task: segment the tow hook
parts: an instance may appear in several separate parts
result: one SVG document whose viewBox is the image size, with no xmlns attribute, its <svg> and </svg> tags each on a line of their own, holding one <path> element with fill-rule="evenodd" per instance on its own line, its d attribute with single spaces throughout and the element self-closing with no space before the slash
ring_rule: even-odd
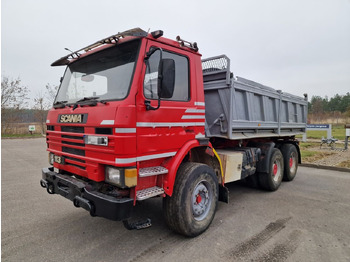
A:
<svg viewBox="0 0 350 262">
<path fill-rule="evenodd" d="M 47 188 L 48 182 L 42 179 L 40 180 L 40 184 L 43 188 Z"/>
<path fill-rule="evenodd" d="M 147 228 L 152 226 L 150 217 L 145 219 L 140 220 L 133 222 L 132 222 L 128 220 L 123 220 L 123 224 L 126 229 L 130 230 L 134 230 L 134 229 L 138 230 Z"/>
<path fill-rule="evenodd" d="M 48 184 L 47 187 L 47 192 L 50 194 L 55 194 L 54 189 L 54 188 L 53 184 Z"/>
<path fill-rule="evenodd" d="M 50 183 L 49 184 L 46 180 L 42 179 L 40 180 L 40 184 L 43 188 L 47 188 L 46 189 L 49 194 L 55 194 L 54 189 L 54 185 Z"/>
</svg>

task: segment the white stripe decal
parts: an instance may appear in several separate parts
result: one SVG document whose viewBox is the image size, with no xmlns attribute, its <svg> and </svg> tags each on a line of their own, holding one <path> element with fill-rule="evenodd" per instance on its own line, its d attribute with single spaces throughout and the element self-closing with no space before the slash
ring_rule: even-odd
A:
<svg viewBox="0 0 350 262">
<path fill-rule="evenodd" d="M 205 116 L 203 115 L 183 115 L 181 119 L 205 119 Z"/>
<path fill-rule="evenodd" d="M 136 125 L 138 127 L 154 127 L 152 128 L 159 127 L 176 127 L 195 126 L 205 126 L 205 123 L 203 122 L 137 122 Z"/>
<path fill-rule="evenodd" d="M 115 161 L 116 164 L 129 164 L 134 163 L 138 160 L 135 158 L 116 158 Z"/>
<path fill-rule="evenodd" d="M 151 155 L 147 155 L 134 158 L 116 158 L 115 160 L 116 164 L 127 164 L 134 163 L 137 161 L 143 161 L 148 160 L 161 158 L 168 157 L 176 155 L 177 152 L 169 152 L 167 153 L 155 154 Z"/>
<path fill-rule="evenodd" d="M 205 106 L 205 102 L 194 102 L 194 105 L 197 106 Z"/>
<path fill-rule="evenodd" d="M 115 128 L 115 133 L 136 133 L 136 128 Z"/>
<path fill-rule="evenodd" d="M 114 125 L 114 120 L 104 120 L 99 124 L 102 125 Z"/>
<path fill-rule="evenodd" d="M 188 109 L 184 112 L 187 113 L 205 113 L 205 109 Z"/>
<path fill-rule="evenodd" d="M 159 154 L 149 155 L 138 157 L 137 158 L 138 161 L 142 161 L 161 158 L 173 156 L 178 152 L 167 152 L 169 153 L 165 153 Z"/>
</svg>

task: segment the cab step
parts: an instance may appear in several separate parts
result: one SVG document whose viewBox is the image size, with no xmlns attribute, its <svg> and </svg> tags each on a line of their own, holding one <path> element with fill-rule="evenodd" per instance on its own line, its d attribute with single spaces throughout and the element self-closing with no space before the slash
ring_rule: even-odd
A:
<svg viewBox="0 0 350 262">
<path fill-rule="evenodd" d="M 137 200 L 141 201 L 155 196 L 162 195 L 164 192 L 163 188 L 162 188 L 155 186 L 155 187 L 144 189 L 137 192 L 136 195 Z"/>
<path fill-rule="evenodd" d="M 164 168 L 166 167 L 158 166 L 153 166 L 155 167 L 140 168 L 139 171 L 139 177 L 145 177 L 157 175 L 166 174 L 168 173 L 168 169 Z"/>
</svg>

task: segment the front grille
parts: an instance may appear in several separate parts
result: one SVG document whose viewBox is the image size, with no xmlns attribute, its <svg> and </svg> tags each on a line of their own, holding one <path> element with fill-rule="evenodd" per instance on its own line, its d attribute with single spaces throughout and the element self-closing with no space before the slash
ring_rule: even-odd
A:
<svg viewBox="0 0 350 262">
<path fill-rule="evenodd" d="M 69 135 L 61 134 L 62 139 L 69 139 L 77 141 L 75 142 L 61 140 L 62 145 L 62 151 L 63 152 L 79 156 L 85 156 L 85 150 L 84 150 L 85 145 L 83 136 L 80 134 L 84 134 L 85 130 L 86 129 L 82 126 L 61 126 L 61 132 L 77 133 L 77 135 Z M 83 149 L 79 149 L 73 148 L 70 146 L 75 146 L 82 147 Z M 72 159 L 72 160 L 82 162 L 83 160 Z M 69 163 L 66 164 L 77 166 L 77 165 Z M 80 167 L 78 168 L 84 169 L 86 168 L 78 166 Z"/>
<path fill-rule="evenodd" d="M 80 159 L 71 157 L 65 156 L 65 159 L 67 159 L 78 162 L 84 163 L 87 161 Z"/>
<path fill-rule="evenodd" d="M 62 148 L 62 152 L 68 153 L 81 156 L 85 156 L 85 151 L 80 149 L 78 149 L 66 147 L 63 146 Z"/>
<path fill-rule="evenodd" d="M 88 168 L 87 163 L 90 166 L 97 166 L 97 162 L 83 159 L 87 154 L 90 158 L 92 154 L 95 158 L 94 150 L 85 144 L 84 137 L 86 131 L 93 136 L 94 130 L 96 134 L 113 135 L 113 128 L 100 128 L 96 127 L 88 129 L 83 126 L 60 126 L 56 127 L 56 131 L 60 131 L 63 133 L 55 132 L 52 141 L 52 145 L 56 146 L 60 143 L 60 148 L 63 156 L 66 160 L 62 169 L 68 172 L 71 172 L 80 176 L 86 177 Z M 99 151 L 105 151 L 112 154 L 112 150 L 101 148 L 100 147 Z M 93 153 L 89 155 L 90 151 Z M 103 172 L 102 170 L 97 172 Z"/>
<path fill-rule="evenodd" d="M 66 138 L 71 139 L 79 140 L 83 141 L 83 137 L 79 136 L 81 137 L 75 136 L 65 135 L 61 135 L 62 138 Z"/>
<path fill-rule="evenodd" d="M 61 126 L 61 131 L 64 132 L 79 133 L 84 133 L 84 127 L 76 126 Z"/>
<path fill-rule="evenodd" d="M 87 162 L 84 160 L 72 157 L 65 156 L 66 161 L 67 160 L 71 160 L 76 162 L 85 163 Z M 65 163 L 66 165 L 70 165 L 76 167 L 80 168 L 78 169 L 86 170 L 86 168 L 87 167 L 83 166 L 77 164 L 71 163 L 67 161 Z"/>
<path fill-rule="evenodd" d="M 85 147 L 85 144 L 72 142 L 64 141 L 62 141 L 62 144 L 65 144 L 77 146 Z"/>
<path fill-rule="evenodd" d="M 66 162 L 68 163 L 65 164 L 69 165 L 80 168 L 81 169 L 86 170 L 86 168 L 82 166 L 71 163 Z"/>
<path fill-rule="evenodd" d="M 97 134 L 101 134 L 112 135 L 113 133 L 113 129 L 111 128 L 95 128 L 95 133 Z"/>
</svg>

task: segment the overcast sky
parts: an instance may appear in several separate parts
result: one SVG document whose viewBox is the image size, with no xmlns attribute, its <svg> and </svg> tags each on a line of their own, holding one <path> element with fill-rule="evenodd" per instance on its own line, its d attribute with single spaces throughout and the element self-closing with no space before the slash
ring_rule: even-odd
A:
<svg viewBox="0 0 350 262">
<path fill-rule="evenodd" d="M 24 84 L 31 90 L 31 97 L 35 97 L 39 90 L 44 90 L 47 83 L 58 85 L 65 67 L 49 67 L 52 62 L 69 53 L 63 49 L 67 47 L 74 51 L 110 35 L 136 27 L 153 31 L 159 29 L 164 30 L 164 36 L 173 39 L 179 34 L 185 40 L 197 42 L 203 58 L 225 53 L 231 60 L 231 71 L 235 74 L 286 92 L 301 96 L 306 92 L 310 100 L 313 95 L 332 97 L 336 94 L 344 95 L 350 91 L 350 0 L 239 0 L 164 1 L 159 0 L 137 1 L 101 0 L 97 1 L 85 0 L 61 0 L 57 1 L 37 0 L 30 1 L 22 0 L 1 0 L 1 74 L 15 78 L 19 76 Z"/>
</svg>

